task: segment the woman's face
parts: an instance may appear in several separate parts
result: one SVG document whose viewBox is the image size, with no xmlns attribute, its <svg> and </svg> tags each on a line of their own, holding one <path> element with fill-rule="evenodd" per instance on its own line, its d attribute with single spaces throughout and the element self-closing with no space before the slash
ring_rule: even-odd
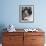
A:
<svg viewBox="0 0 46 46">
<path fill-rule="evenodd" d="M 26 16 L 29 16 L 28 10 L 24 10 L 26 11 L 24 12 Z"/>
</svg>

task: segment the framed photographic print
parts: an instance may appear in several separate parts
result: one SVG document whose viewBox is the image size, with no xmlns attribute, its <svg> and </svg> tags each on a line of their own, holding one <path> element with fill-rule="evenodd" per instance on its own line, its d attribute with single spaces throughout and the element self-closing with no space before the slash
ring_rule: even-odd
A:
<svg viewBox="0 0 46 46">
<path fill-rule="evenodd" d="M 34 5 L 20 5 L 19 8 L 19 21 L 22 22 L 34 22 Z"/>
</svg>

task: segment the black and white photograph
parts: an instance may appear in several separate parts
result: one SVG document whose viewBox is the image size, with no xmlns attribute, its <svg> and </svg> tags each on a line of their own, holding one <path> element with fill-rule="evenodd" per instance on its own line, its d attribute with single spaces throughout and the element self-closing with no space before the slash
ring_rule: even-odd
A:
<svg viewBox="0 0 46 46">
<path fill-rule="evenodd" d="M 34 20 L 34 6 L 32 5 L 20 5 L 19 10 L 20 8 L 19 14 L 20 12 L 20 16 L 19 19 L 20 17 L 20 22 L 33 22 Z"/>
</svg>

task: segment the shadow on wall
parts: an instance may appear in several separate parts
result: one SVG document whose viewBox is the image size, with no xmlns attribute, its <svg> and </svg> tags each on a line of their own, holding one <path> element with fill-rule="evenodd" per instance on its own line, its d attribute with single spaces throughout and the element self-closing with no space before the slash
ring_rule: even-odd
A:
<svg viewBox="0 0 46 46">
<path fill-rule="evenodd" d="M 0 24 L 0 43 L 2 43 L 2 40 L 3 32 L 7 31 L 3 29 L 6 28 L 4 24 Z"/>
</svg>

